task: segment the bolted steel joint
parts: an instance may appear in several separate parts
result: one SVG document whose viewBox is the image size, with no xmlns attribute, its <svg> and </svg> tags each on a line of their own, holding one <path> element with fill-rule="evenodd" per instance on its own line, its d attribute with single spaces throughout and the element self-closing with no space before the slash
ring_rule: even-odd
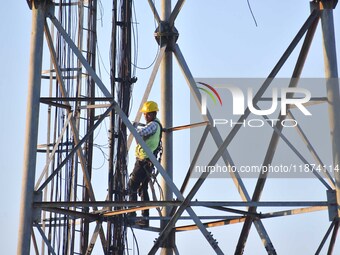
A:
<svg viewBox="0 0 340 255">
<path fill-rule="evenodd" d="M 172 47 L 176 42 L 179 36 L 178 30 L 173 26 L 169 26 L 171 25 L 167 22 L 163 22 L 165 21 L 161 22 L 157 29 L 155 31 L 154 35 L 157 42 L 161 47 L 165 45 L 169 46 L 167 47 Z"/>
<path fill-rule="evenodd" d="M 41 215 L 42 209 L 39 207 L 34 207 L 33 214 L 33 221 L 39 223 L 37 222 L 41 222 Z M 43 192 L 41 191 L 35 191 L 33 197 L 33 201 L 36 202 L 42 202 Z"/>
</svg>

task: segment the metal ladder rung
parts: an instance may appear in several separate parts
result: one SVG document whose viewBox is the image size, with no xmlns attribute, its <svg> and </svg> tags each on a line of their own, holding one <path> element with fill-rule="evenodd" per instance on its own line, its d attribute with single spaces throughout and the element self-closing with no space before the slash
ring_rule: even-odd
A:
<svg viewBox="0 0 340 255">
<path fill-rule="evenodd" d="M 97 9 L 93 6 L 83 5 L 83 7 L 89 9 L 94 10 Z"/>
<path fill-rule="evenodd" d="M 93 32 L 94 34 L 94 30 L 88 28 L 82 27 L 82 29 L 86 31 Z"/>
<path fill-rule="evenodd" d="M 87 53 L 93 55 L 93 53 L 89 51 L 86 50 L 82 50 L 82 52 Z"/>
</svg>

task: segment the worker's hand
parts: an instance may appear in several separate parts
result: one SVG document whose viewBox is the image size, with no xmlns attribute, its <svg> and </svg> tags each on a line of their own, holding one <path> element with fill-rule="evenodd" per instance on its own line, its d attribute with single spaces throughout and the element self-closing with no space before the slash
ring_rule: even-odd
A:
<svg viewBox="0 0 340 255">
<path fill-rule="evenodd" d="M 137 122 L 132 122 L 133 126 L 136 128 L 139 126 L 143 126 L 141 127 L 145 126 L 145 124 Z"/>
</svg>

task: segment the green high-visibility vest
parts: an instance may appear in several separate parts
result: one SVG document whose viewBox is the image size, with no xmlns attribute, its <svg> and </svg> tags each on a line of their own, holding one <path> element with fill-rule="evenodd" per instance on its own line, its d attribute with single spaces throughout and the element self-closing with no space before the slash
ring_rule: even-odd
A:
<svg viewBox="0 0 340 255">
<path fill-rule="evenodd" d="M 161 128 L 158 120 L 154 120 L 157 124 L 157 129 L 155 133 L 149 136 L 145 137 L 143 137 L 146 144 L 151 151 L 152 152 L 154 152 L 157 148 L 159 146 L 160 140 Z M 140 145 L 141 144 L 137 144 L 135 152 L 135 155 L 139 160 L 143 160 L 149 158 L 145 151 L 144 150 Z"/>
</svg>

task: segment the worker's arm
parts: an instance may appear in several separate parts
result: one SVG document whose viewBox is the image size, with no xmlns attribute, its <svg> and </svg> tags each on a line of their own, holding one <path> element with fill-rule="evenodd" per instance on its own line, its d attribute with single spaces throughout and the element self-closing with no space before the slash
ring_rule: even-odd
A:
<svg viewBox="0 0 340 255">
<path fill-rule="evenodd" d="M 146 126 L 137 128 L 137 132 L 143 137 L 152 135 L 153 134 L 157 131 L 158 125 L 155 121 L 150 121 L 152 122 L 149 122 Z"/>
</svg>

